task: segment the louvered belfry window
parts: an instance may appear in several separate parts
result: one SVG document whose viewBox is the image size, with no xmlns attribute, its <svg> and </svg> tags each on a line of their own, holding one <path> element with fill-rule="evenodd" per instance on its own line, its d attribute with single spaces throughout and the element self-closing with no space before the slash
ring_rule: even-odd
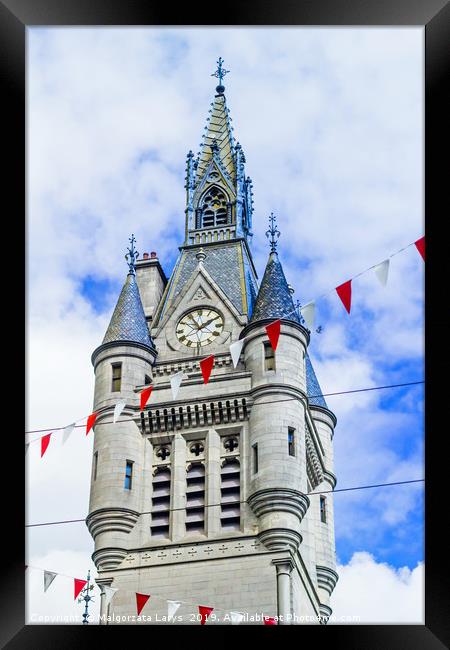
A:
<svg viewBox="0 0 450 650">
<path fill-rule="evenodd" d="M 239 530 L 240 526 L 240 465 L 238 459 L 231 459 L 225 461 L 221 469 L 221 525 L 223 530 Z"/>
<path fill-rule="evenodd" d="M 164 538 L 169 537 L 170 496 L 171 482 L 171 475 L 169 467 L 158 467 L 153 478 L 152 509 L 151 531 L 152 537 L 159 538 Z"/>
<path fill-rule="evenodd" d="M 186 532 L 191 533 L 195 532 L 204 533 L 205 509 L 205 469 L 202 463 L 194 463 L 188 468 L 186 480 L 187 481 L 186 490 Z"/>
</svg>

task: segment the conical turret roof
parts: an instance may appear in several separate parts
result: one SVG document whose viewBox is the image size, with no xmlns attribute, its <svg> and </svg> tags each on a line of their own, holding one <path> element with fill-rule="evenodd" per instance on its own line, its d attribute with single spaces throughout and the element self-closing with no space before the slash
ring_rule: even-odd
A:
<svg viewBox="0 0 450 650">
<path fill-rule="evenodd" d="M 102 344 L 114 342 L 125 341 L 142 344 L 150 348 L 154 348 L 154 344 L 150 336 L 142 303 L 135 275 L 129 272 L 121 292 L 104 338 Z"/>
<path fill-rule="evenodd" d="M 279 319 L 283 318 L 300 323 L 300 321 L 293 302 L 292 295 L 285 277 L 281 263 L 276 252 L 272 251 L 270 254 L 252 313 L 251 322 L 267 319 Z"/>
</svg>

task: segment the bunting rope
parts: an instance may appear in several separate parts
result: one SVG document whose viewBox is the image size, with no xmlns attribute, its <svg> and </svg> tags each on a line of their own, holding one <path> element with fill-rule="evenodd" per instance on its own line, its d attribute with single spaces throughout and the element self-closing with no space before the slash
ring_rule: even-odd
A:
<svg viewBox="0 0 450 650">
<path fill-rule="evenodd" d="M 198 609 L 200 618 L 200 624 L 204 624 L 209 616 L 213 612 L 241 616 L 240 623 L 249 612 L 236 611 L 200 605 L 192 601 L 181 600 L 177 599 L 171 599 L 152 594 L 143 594 L 130 589 L 105 587 L 110 590 L 108 604 L 118 590 L 127 593 L 133 593 L 136 595 L 137 615 L 138 617 L 146 604 L 150 598 L 154 601 L 164 602 L 166 605 L 173 604 L 178 606 L 169 609 L 169 613 L 172 609 L 172 615 L 168 615 L 168 620 L 163 619 L 159 622 L 170 622 L 170 620 L 181 605 L 186 605 Z M 68 578 L 74 581 L 74 601 L 86 585 L 88 580 L 79 579 L 59 572 L 53 571 L 32 565 L 26 563 L 25 570 L 30 569 L 43 572 L 44 581 L 43 585 L 44 593 L 46 592 L 57 576 Z M 263 614 L 260 615 L 261 620 L 271 619 L 274 617 L 268 617 Z M 93 582 L 93 585 L 101 591 L 100 586 Z"/>
<path fill-rule="evenodd" d="M 426 380 L 417 380 L 419 381 L 408 382 L 397 384 L 362 388 L 328 393 L 324 393 L 308 396 L 308 399 L 323 397 L 335 396 L 386 389 L 404 387 L 422 384 L 424 384 Z M 50 428 L 26 431 L 24 435 L 30 435 L 34 433 L 41 433 L 49 431 L 54 432 L 63 431 L 69 427 L 50 427 Z M 293 397 L 276 400 L 266 400 L 255 403 L 252 407 L 264 404 L 269 404 L 297 400 L 297 397 Z M 116 421 L 116 423 L 134 422 L 136 418 L 126 418 Z M 95 424 L 95 427 L 112 424 L 110 422 L 102 422 Z M 27 444 L 33 443 L 42 440 L 40 436 L 32 440 L 29 440 Z M 79 425 L 75 424 L 72 428 L 85 428 L 85 425 Z M 77 422 L 81 421 L 86 418 L 80 418 Z"/>
<path fill-rule="evenodd" d="M 383 487 L 402 485 L 422 482 L 426 482 L 424 478 L 403 481 L 366 485 L 349 487 L 330 490 L 323 490 L 319 492 L 309 492 L 303 493 L 307 496 L 313 496 L 333 493 L 355 491 L 359 490 Z M 25 524 L 25 527 L 36 527 L 74 523 L 86 522 L 86 516 L 85 518 L 48 522 L 44 522 L 32 524 Z M 235 500 L 237 501 L 227 502 L 227 505 L 235 505 L 247 503 L 247 500 Z M 185 507 L 181 508 L 169 508 L 164 511 L 168 512 L 183 511 L 187 509 Z M 205 508 L 212 507 L 217 507 L 223 505 L 223 503 L 216 503 L 212 504 L 205 504 L 201 507 Z M 152 514 L 152 511 L 145 511 L 137 514 L 139 516 Z"/>
</svg>

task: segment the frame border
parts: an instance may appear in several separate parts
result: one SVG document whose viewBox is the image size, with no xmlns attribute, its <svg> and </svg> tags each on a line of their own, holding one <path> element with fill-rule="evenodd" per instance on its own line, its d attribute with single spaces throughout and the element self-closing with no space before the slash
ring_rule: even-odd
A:
<svg viewBox="0 0 450 650">
<path fill-rule="evenodd" d="M 439 649 L 450 643 L 449 591 L 448 538 L 443 527 L 449 516 L 439 514 L 433 502 L 434 494 L 443 495 L 447 489 L 445 455 L 441 451 L 437 437 L 444 424 L 442 420 L 445 384 L 438 375 L 448 370 L 440 345 L 433 342 L 446 343 L 450 329 L 449 317 L 445 317 L 440 282 L 450 275 L 450 256 L 445 246 L 443 210 L 444 198 L 448 200 L 448 167 L 439 163 L 448 155 L 441 132 L 448 117 L 448 97 L 444 91 L 450 70 L 448 51 L 450 16 L 450 4 L 444 0 L 298 0 L 295 4 L 289 0 L 238 3 L 234 0 L 227 3 L 227 20 L 211 25 L 211 6 L 185 4 L 177 7 L 177 24 L 173 23 L 174 7 L 144 0 L 75 0 L 71 3 L 58 0 L 0 0 L 0 42 L 3 47 L 0 79 L 4 89 L 3 98 L 7 168 L 4 175 L 9 211 L 8 225 L 20 225 L 25 209 L 25 31 L 30 26 L 149 25 L 173 26 L 257 26 L 262 25 L 313 26 L 425 26 L 425 201 L 427 248 L 428 254 L 425 277 L 426 297 L 426 369 L 425 464 L 427 489 L 425 495 L 426 520 L 425 575 L 425 625 L 337 625 L 315 628 L 314 639 L 323 634 L 333 634 L 333 642 L 342 641 L 348 646 L 366 649 L 396 647 Z M 8 460 L 11 479 L 3 485 L 14 486 L 14 499 L 3 496 L 7 511 L 5 521 L 16 538 L 5 553 L 0 610 L 2 617 L 0 632 L 1 647 L 20 648 L 53 648 L 57 644 L 68 648 L 79 644 L 83 627 L 54 625 L 33 626 L 25 625 L 24 537 L 23 532 L 25 492 L 22 499 L 16 471 Z M 15 456 L 8 450 L 8 457 L 23 457 L 23 444 L 19 433 L 12 438 Z M 273 634 L 291 634 L 296 627 L 271 628 Z M 165 640 L 173 638 L 175 628 L 164 627 Z M 234 632 L 240 637 L 242 632 L 228 626 L 220 638 Z M 201 630 L 210 641 L 213 626 Z M 301 633 L 311 632 L 311 626 L 304 626 Z M 252 635 L 258 635 L 258 626 L 253 626 Z M 152 626 L 152 635 L 159 631 Z"/>
</svg>

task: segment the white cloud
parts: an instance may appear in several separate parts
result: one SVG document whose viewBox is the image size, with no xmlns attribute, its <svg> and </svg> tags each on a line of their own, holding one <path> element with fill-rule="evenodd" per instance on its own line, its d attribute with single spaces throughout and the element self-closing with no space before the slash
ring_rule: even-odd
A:
<svg viewBox="0 0 450 650">
<path fill-rule="evenodd" d="M 424 565 L 421 561 L 414 569 L 403 567 L 397 569 L 385 563 L 378 563 L 371 554 L 364 552 L 356 552 L 347 565 L 338 566 L 339 579 L 331 598 L 331 604 L 334 619 L 330 620 L 329 624 L 341 624 L 347 622 L 351 624 L 378 623 L 424 624 Z M 359 620 L 349 620 L 348 617 L 359 617 Z"/>
</svg>

